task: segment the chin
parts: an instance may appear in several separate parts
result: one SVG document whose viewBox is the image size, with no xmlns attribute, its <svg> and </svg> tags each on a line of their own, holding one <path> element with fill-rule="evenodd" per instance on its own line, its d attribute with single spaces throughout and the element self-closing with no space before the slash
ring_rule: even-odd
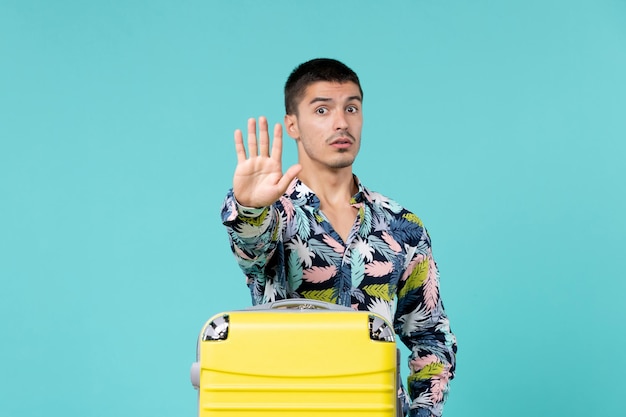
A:
<svg viewBox="0 0 626 417">
<path fill-rule="evenodd" d="M 345 159 L 334 161 L 328 164 L 329 167 L 333 169 L 341 169 L 345 168 L 350 167 L 353 165 L 355 158 L 345 158 Z"/>
</svg>

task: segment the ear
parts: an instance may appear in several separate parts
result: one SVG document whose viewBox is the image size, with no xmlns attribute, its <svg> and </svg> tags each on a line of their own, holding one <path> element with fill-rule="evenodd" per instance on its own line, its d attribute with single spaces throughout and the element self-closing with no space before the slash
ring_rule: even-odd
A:
<svg viewBox="0 0 626 417">
<path fill-rule="evenodd" d="M 298 125 L 297 116 L 293 114 L 286 114 L 284 118 L 284 121 L 287 133 L 292 138 L 297 140 L 300 137 Z"/>
</svg>

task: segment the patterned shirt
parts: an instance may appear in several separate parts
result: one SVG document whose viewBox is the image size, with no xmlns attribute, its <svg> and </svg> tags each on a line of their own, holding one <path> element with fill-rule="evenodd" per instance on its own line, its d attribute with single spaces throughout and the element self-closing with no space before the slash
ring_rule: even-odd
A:
<svg viewBox="0 0 626 417">
<path fill-rule="evenodd" d="M 330 302 L 376 313 L 388 318 L 400 340 L 410 349 L 408 386 L 411 399 L 410 416 L 440 416 L 455 369 L 456 339 L 452 331 L 439 294 L 439 273 L 432 255 L 430 238 L 420 219 L 391 199 L 365 188 L 355 176 L 359 191 L 351 198 L 351 205 L 359 211 L 347 241 L 343 241 L 320 209 L 320 201 L 313 191 L 296 178 L 282 197 L 270 207 L 250 208 L 239 205 L 230 189 L 222 209 L 222 220 L 227 229 L 232 249 L 239 265 L 245 273 L 254 305 L 286 298 L 308 298 Z"/>
</svg>

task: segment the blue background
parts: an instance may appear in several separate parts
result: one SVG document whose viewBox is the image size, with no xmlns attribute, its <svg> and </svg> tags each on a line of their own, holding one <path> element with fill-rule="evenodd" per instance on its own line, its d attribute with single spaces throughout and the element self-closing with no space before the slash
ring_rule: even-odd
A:
<svg viewBox="0 0 626 417">
<path fill-rule="evenodd" d="M 283 121 L 282 86 L 293 66 L 317 56 L 337 57 L 358 71 L 365 93 L 363 147 L 354 170 L 370 188 L 389 195 L 420 215 L 429 229 L 441 274 L 441 289 L 459 344 L 458 367 L 445 416 L 623 416 L 626 305 L 624 298 L 626 107 L 626 2 L 622 0 L 486 0 L 359 1 L 115 1 L 111 2 L 0 0 L 0 416 L 195 416 L 197 395 L 187 379 L 198 333 L 205 320 L 214 313 L 249 305 L 249 294 L 230 252 L 218 213 L 235 165 L 232 131 L 245 126 L 248 117 L 266 115 L 271 123 Z M 287 140 L 284 164 L 295 163 L 295 145 Z"/>
</svg>

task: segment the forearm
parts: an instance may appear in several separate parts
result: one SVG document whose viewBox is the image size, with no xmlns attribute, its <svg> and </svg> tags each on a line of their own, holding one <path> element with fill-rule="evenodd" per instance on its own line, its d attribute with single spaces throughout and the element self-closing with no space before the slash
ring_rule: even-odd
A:
<svg viewBox="0 0 626 417">
<path fill-rule="evenodd" d="M 454 377 L 456 356 L 456 339 L 450 328 L 449 321 L 444 309 L 439 290 L 439 273 L 431 252 L 429 236 L 425 233 L 412 258 L 409 267 L 398 288 L 398 304 L 396 313 L 395 328 L 399 337 L 411 351 L 409 359 L 410 375 L 408 379 L 408 387 L 411 400 L 411 416 L 440 416 L 449 388 L 449 381 Z"/>
<path fill-rule="evenodd" d="M 222 209 L 221 215 L 223 223 L 226 227 L 235 256 L 245 264 L 248 261 L 253 261 L 272 250 L 272 246 L 276 243 L 278 236 L 277 229 L 279 225 L 277 213 L 273 207 L 251 208 L 240 205 L 235 198 L 231 190 L 226 197 Z"/>
<path fill-rule="evenodd" d="M 449 391 L 449 383 L 454 378 L 456 355 L 456 339 L 449 326 L 447 317 L 444 316 L 437 321 L 437 325 L 412 334 L 406 342 L 411 348 L 411 354 L 409 358 L 410 374 L 408 378 L 408 388 L 411 400 L 411 416 L 440 416 Z"/>
<path fill-rule="evenodd" d="M 232 249 L 238 264 L 247 278 L 247 284 L 250 290 L 253 304 L 258 304 L 285 297 L 285 285 L 277 274 L 275 265 L 280 259 L 280 254 L 276 254 L 276 250 L 279 246 L 282 235 L 280 231 L 281 224 L 278 209 L 273 206 L 262 208 L 246 208 L 237 203 L 231 191 L 225 199 L 222 211 L 222 221 L 226 228 Z"/>
</svg>

